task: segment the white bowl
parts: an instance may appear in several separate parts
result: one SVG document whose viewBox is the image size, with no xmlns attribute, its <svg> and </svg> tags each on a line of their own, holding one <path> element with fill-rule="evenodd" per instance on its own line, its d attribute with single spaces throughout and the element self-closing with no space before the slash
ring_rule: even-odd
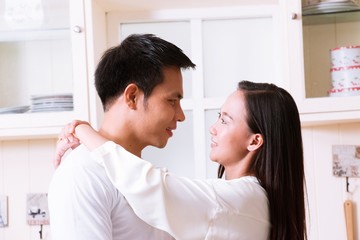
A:
<svg viewBox="0 0 360 240">
<path fill-rule="evenodd" d="M 341 47 L 330 50 L 331 60 L 332 66 L 333 68 L 338 67 L 346 67 L 351 66 L 360 65 L 360 46 L 343 46 L 345 47 Z"/>
<path fill-rule="evenodd" d="M 356 96 L 360 95 L 360 87 L 356 87 L 352 88 L 348 88 L 334 89 L 329 90 L 328 93 L 330 97 L 345 97 Z"/>
<path fill-rule="evenodd" d="M 349 88 L 360 87 L 360 65 L 356 65 L 356 66 L 343 67 L 331 68 L 330 73 L 331 71 L 331 75 L 332 85 L 335 90 L 336 89 Z"/>
</svg>

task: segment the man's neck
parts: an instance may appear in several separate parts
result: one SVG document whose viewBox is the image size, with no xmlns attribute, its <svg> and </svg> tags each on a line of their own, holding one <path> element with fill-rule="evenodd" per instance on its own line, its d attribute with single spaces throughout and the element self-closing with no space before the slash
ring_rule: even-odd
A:
<svg viewBox="0 0 360 240">
<path fill-rule="evenodd" d="M 139 146 L 138 141 L 135 140 L 129 132 L 129 129 L 124 128 L 116 129 L 111 128 L 102 126 L 99 130 L 99 134 L 111 141 L 115 142 L 115 143 L 120 145 L 125 149 L 135 155 L 139 157 L 141 157 L 141 152 L 143 148 L 143 147 Z"/>
</svg>

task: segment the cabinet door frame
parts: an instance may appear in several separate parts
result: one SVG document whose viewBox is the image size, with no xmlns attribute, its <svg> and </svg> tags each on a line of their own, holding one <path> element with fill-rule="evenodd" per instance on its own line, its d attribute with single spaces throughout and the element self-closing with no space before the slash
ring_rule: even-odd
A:
<svg viewBox="0 0 360 240">
<path fill-rule="evenodd" d="M 302 125 L 306 127 L 311 126 L 340 123 L 358 122 L 360 118 L 360 96 L 342 97 L 326 97 L 306 98 L 305 74 L 304 61 L 303 26 L 302 19 L 302 7 L 301 0 L 281 0 L 281 4 L 284 6 L 283 17 L 284 21 L 286 24 L 288 39 L 287 43 L 288 55 L 288 63 L 290 90 L 296 101 L 299 109 Z"/>
<path fill-rule="evenodd" d="M 52 138 L 57 136 L 63 126 L 74 119 L 81 119 L 89 121 L 89 105 L 86 56 L 86 45 L 84 9 L 84 4 L 82 0 L 78 1 L 69 1 L 70 21 L 70 29 L 69 27 L 72 48 L 73 74 L 73 97 L 74 111 L 59 112 L 45 112 L 33 113 L 11 114 L 4 114 L 0 115 L 0 140 L 34 138 Z"/>
</svg>

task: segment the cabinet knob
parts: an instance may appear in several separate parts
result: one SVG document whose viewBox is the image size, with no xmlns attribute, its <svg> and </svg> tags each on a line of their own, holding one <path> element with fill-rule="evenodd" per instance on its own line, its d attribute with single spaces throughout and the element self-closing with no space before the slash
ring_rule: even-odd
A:
<svg viewBox="0 0 360 240">
<path fill-rule="evenodd" d="M 293 20 L 297 19 L 298 16 L 297 13 L 291 13 L 291 19 Z"/>
<path fill-rule="evenodd" d="M 82 31 L 81 27 L 79 26 L 74 26 L 73 29 L 74 32 L 77 33 L 81 33 Z"/>
</svg>

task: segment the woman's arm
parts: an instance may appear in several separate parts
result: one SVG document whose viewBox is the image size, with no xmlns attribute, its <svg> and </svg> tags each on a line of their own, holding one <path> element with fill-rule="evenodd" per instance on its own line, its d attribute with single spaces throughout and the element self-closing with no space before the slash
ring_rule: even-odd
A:
<svg viewBox="0 0 360 240">
<path fill-rule="evenodd" d="M 55 155 L 53 160 L 53 164 L 55 169 L 60 165 L 63 157 L 68 150 L 74 149 L 80 145 L 80 142 L 78 138 L 75 133 L 76 127 L 80 125 L 85 125 L 79 128 L 84 128 L 84 130 L 80 133 L 84 135 L 83 139 L 86 140 L 87 144 L 90 146 L 95 143 L 99 143 L 101 145 L 100 141 L 101 137 L 90 125 L 87 121 L 75 120 L 63 127 L 61 131 L 58 136 L 58 140 L 56 146 Z M 91 135 L 92 137 L 87 138 L 86 135 Z M 86 124 L 89 127 L 85 127 Z"/>
<path fill-rule="evenodd" d="M 92 152 L 92 157 L 105 167 L 107 174 L 115 186 L 125 197 L 137 215 L 146 222 L 153 226 L 168 232 L 176 239 L 205 239 L 213 219 L 216 215 L 219 207 L 212 184 L 208 181 L 192 180 L 185 178 L 175 176 L 167 172 L 167 170 L 155 168 L 148 162 L 132 154 L 113 142 L 108 141 L 104 144 Z M 85 135 L 79 135 L 81 141 Z M 81 131 L 86 130 L 85 128 L 79 129 Z M 86 137 L 91 137 L 91 135 L 86 135 Z M 99 139 L 98 143 L 103 141 Z"/>
<path fill-rule="evenodd" d="M 98 147 L 100 146 L 109 140 L 100 135 L 100 134 L 88 124 L 81 124 L 75 126 L 75 129 L 74 127 L 76 137 L 80 139 L 82 143 L 86 145 L 86 146 L 89 150 L 93 150 Z"/>
<path fill-rule="evenodd" d="M 97 133 L 92 127 L 87 124 L 81 124 L 74 127 L 76 135 L 92 152 L 94 159 L 104 166 L 107 174 L 117 189 L 124 195 L 136 214 L 142 219 L 149 224 L 160 229 L 167 231 L 177 239 L 204 239 L 208 231 L 211 220 L 216 214 L 216 212 L 219 208 L 213 187 L 209 182 L 192 180 L 175 176 L 169 173 L 164 169 L 154 168 L 152 164 L 132 154 L 113 142 L 111 142 Z"/>
<path fill-rule="evenodd" d="M 150 163 L 130 153 L 120 146 L 103 137 L 86 122 L 74 121 L 65 127 L 60 135 L 61 138 L 72 139 L 78 138 L 82 143 L 92 151 L 92 155 L 94 159 L 104 166 L 107 174 L 116 188 L 124 195 L 136 214 L 144 221 L 153 226 L 168 232 L 177 239 L 205 239 L 211 223 L 211 219 L 216 215 L 216 212 L 219 208 L 213 187 L 208 181 L 198 181 L 174 176 L 163 169 L 154 168 Z"/>
</svg>

